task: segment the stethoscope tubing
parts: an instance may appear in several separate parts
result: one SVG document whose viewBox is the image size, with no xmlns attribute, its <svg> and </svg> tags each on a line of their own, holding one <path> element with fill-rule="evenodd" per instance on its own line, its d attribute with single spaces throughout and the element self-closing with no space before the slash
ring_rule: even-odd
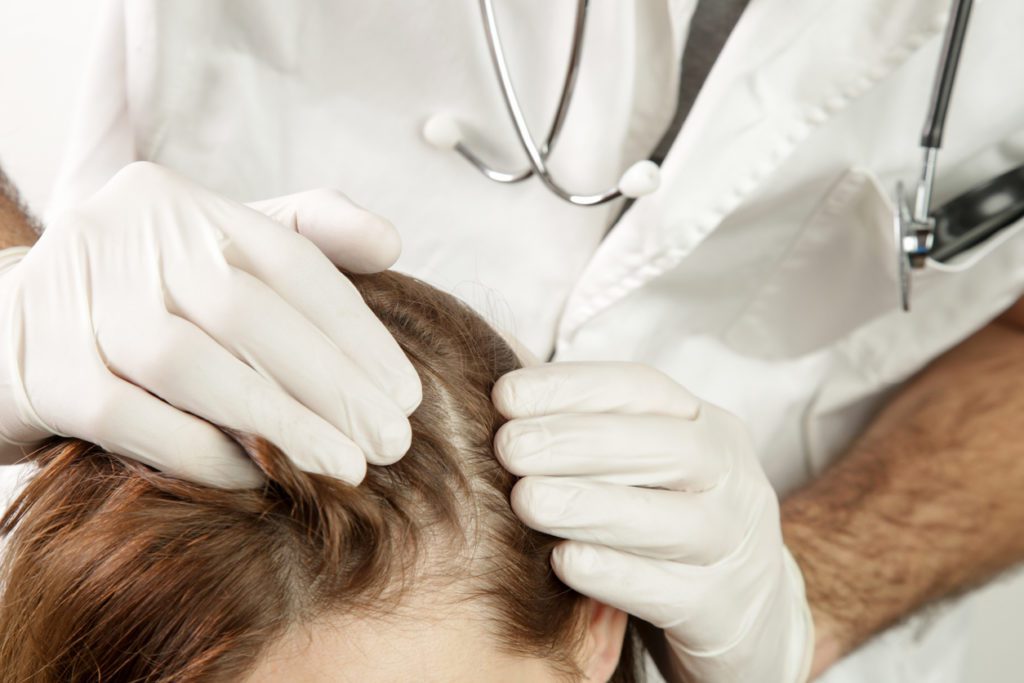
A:
<svg viewBox="0 0 1024 683">
<path fill-rule="evenodd" d="M 544 143 L 538 145 L 525 118 L 518 94 L 513 83 L 498 26 L 493 0 L 479 0 L 479 4 L 487 45 L 504 104 L 513 125 L 518 140 L 529 162 L 529 168 L 518 171 L 499 170 L 489 165 L 460 139 L 454 145 L 454 149 L 489 179 L 502 183 L 517 183 L 536 175 L 547 188 L 558 197 L 577 206 L 595 206 L 612 201 L 630 192 L 629 197 L 651 192 L 657 185 L 657 166 L 651 162 L 640 162 L 629 169 L 616 186 L 598 193 L 582 194 L 569 191 L 554 178 L 546 164 L 566 120 L 576 85 L 582 53 L 589 0 L 577 0 L 570 55 L 565 72 L 557 108 Z M 641 189 L 635 194 L 624 188 L 623 182 L 632 173 L 639 173 Z"/>
</svg>

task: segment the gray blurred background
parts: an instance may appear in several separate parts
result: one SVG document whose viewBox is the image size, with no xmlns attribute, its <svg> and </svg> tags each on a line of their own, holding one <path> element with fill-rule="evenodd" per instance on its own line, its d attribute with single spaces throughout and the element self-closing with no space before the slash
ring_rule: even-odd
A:
<svg viewBox="0 0 1024 683">
<path fill-rule="evenodd" d="M 0 0 L 0 165 L 19 188 L 32 209 L 39 214 L 45 209 L 73 113 L 72 107 L 83 72 L 85 60 L 103 0 Z M 1004 683 L 1024 681 L 1024 574 L 1016 572 L 975 593 L 971 600 L 973 608 L 969 670 L 965 682 Z M 5 504 L 7 494 L 13 487 L 21 468 L 0 468 L 0 505 Z"/>
</svg>

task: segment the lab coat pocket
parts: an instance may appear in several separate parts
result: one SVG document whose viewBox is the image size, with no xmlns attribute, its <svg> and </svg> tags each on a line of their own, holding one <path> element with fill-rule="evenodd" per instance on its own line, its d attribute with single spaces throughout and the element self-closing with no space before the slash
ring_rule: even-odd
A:
<svg viewBox="0 0 1024 683">
<path fill-rule="evenodd" d="M 785 256 L 726 334 L 726 342 L 740 352 L 771 360 L 796 357 L 833 345 L 881 317 L 900 314 L 900 292 L 894 228 L 894 199 L 871 172 L 855 167 L 843 176 L 809 218 Z M 963 306 L 980 313 L 991 308 L 990 317 L 1013 301 L 1020 264 L 1012 253 L 997 249 L 1024 231 L 1024 218 L 943 264 L 929 258 L 925 269 L 912 272 L 911 303 L 916 312 L 954 326 L 967 317 Z"/>
<path fill-rule="evenodd" d="M 893 201 L 872 174 L 855 167 L 845 174 L 820 203 L 800 231 L 795 241 L 726 334 L 726 342 L 738 351 L 759 357 L 776 359 L 800 356 L 832 343 L 857 327 L 899 306 L 898 274 L 893 231 Z"/>
</svg>

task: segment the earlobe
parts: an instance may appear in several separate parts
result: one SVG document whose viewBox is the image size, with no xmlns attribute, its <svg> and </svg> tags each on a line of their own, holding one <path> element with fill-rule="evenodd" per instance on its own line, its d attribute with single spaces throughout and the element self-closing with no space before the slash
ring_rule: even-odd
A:
<svg viewBox="0 0 1024 683">
<path fill-rule="evenodd" d="M 590 599 L 590 614 L 587 630 L 587 634 L 581 666 L 587 683 L 606 683 L 615 671 L 621 656 L 628 618 L 627 613 L 592 599 Z"/>
</svg>

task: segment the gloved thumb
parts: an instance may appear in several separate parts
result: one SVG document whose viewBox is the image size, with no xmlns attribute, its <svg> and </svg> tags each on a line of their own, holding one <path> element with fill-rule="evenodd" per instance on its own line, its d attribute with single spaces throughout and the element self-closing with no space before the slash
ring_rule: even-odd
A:
<svg viewBox="0 0 1024 683">
<path fill-rule="evenodd" d="M 335 265 L 355 273 L 372 273 L 385 270 L 399 258 L 401 243 L 397 230 L 389 221 L 356 205 L 342 193 L 328 189 L 318 189 L 250 203 L 248 206 L 262 213 L 313 242 Z"/>
</svg>

